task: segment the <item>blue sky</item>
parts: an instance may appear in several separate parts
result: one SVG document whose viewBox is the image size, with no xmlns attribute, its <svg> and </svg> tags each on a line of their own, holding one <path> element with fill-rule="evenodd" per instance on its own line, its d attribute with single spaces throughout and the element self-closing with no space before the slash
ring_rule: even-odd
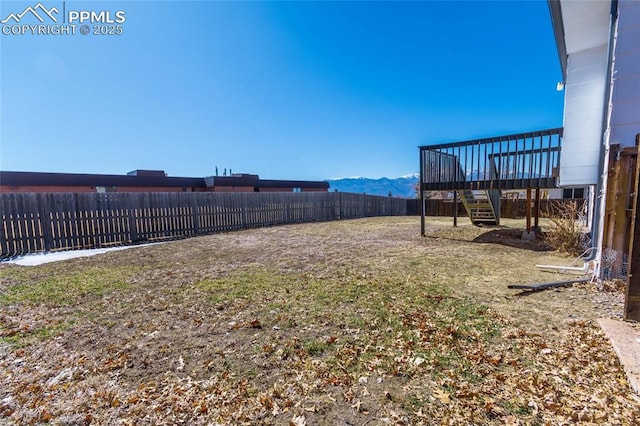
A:
<svg viewBox="0 0 640 426">
<path fill-rule="evenodd" d="M 546 1 L 482 2 L 234 2 L 176 1 L 98 2 L 66 1 L 65 10 L 126 11 L 122 35 L 0 35 L 0 170 L 122 174 L 134 169 L 163 169 L 171 176 L 212 176 L 215 166 L 277 179 L 321 179 L 352 176 L 395 177 L 418 171 L 418 145 L 446 142 L 562 126 L 563 95 L 555 90 L 556 82 L 562 79 Z M 0 20 L 38 2 L 1 2 Z M 62 8 L 62 1 L 42 1 L 43 6 Z"/>
</svg>

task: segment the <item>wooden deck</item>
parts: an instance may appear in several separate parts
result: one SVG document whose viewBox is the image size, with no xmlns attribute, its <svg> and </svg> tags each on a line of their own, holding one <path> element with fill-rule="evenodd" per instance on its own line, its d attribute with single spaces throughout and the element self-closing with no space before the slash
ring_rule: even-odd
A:
<svg viewBox="0 0 640 426">
<path fill-rule="evenodd" d="M 420 147 L 421 191 L 481 190 L 501 189 L 522 189 L 553 188 L 557 186 L 562 136 L 562 127 L 533 132 L 466 141 Z"/>
<path fill-rule="evenodd" d="M 467 213 L 474 224 L 489 223 L 499 225 L 500 217 L 500 190 L 527 190 L 527 197 L 531 202 L 531 190 L 535 189 L 538 195 L 540 189 L 557 187 L 563 128 L 556 128 L 539 131 L 420 147 L 420 197 L 422 206 L 428 191 L 450 191 L 461 197 Z M 531 229 L 531 208 L 527 209 L 527 231 Z M 539 197 L 536 197 L 536 224 L 539 213 Z M 421 226 L 424 236 L 424 208 L 423 206 Z"/>
</svg>

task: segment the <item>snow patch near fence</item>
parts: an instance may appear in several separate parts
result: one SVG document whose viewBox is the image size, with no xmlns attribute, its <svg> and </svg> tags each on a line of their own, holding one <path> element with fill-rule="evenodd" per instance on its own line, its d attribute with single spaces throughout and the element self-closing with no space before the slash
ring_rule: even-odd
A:
<svg viewBox="0 0 640 426">
<path fill-rule="evenodd" d="M 63 251 L 57 252 L 47 252 L 28 254 L 3 261 L 2 263 L 9 263 L 24 266 L 37 266 L 47 263 L 67 260 L 76 258 L 93 256 L 113 251 L 123 250 L 132 248 L 152 245 L 158 243 L 149 243 L 151 244 L 146 244 L 130 246 L 122 246 L 106 248 Z"/>
</svg>

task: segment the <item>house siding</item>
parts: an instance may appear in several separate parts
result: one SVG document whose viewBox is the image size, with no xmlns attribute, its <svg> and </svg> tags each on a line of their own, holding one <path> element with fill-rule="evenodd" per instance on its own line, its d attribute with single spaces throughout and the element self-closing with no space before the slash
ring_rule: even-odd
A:
<svg viewBox="0 0 640 426">
<path fill-rule="evenodd" d="M 612 98 L 613 102 L 611 120 L 611 144 L 619 144 L 623 147 L 635 146 L 635 137 L 640 131 L 640 1 L 620 0 L 618 4 L 618 23 L 616 40 L 614 70 L 613 75 L 614 81 Z"/>
<path fill-rule="evenodd" d="M 599 174 L 599 158 L 603 132 L 602 128 L 608 64 L 607 45 L 596 47 L 568 55 L 564 117 L 564 132 L 562 152 L 563 161 L 560 166 L 560 186 L 592 185 L 597 183 Z"/>
</svg>

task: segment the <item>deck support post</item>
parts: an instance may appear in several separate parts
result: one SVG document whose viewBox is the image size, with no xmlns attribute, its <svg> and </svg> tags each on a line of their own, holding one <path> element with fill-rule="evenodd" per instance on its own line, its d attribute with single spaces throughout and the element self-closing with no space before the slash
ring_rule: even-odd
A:
<svg viewBox="0 0 640 426">
<path fill-rule="evenodd" d="M 453 226 L 457 228 L 458 210 L 458 196 L 457 191 L 453 191 Z"/>
<path fill-rule="evenodd" d="M 540 188 L 536 188 L 535 193 L 534 217 L 534 229 L 539 232 L 539 227 L 540 205 L 540 192 L 541 194 Z"/>
<path fill-rule="evenodd" d="M 422 194 L 420 200 L 421 220 L 421 234 L 423 237 L 426 236 L 425 215 L 425 202 L 424 197 Z"/>
<path fill-rule="evenodd" d="M 424 237 L 426 236 L 425 225 L 425 208 L 424 189 L 423 185 L 424 179 L 424 155 L 422 149 L 420 149 L 420 179 L 418 183 L 419 197 L 420 203 L 421 225 L 421 236 Z"/>
<path fill-rule="evenodd" d="M 531 188 L 527 188 L 526 191 L 526 223 L 527 233 L 531 233 L 531 224 L 532 204 L 531 206 L 532 198 L 532 192 Z"/>
</svg>

